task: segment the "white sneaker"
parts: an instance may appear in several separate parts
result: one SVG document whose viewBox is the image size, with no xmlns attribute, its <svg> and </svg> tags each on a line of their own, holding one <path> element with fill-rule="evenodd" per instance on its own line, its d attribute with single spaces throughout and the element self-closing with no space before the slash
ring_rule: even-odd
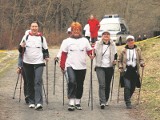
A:
<svg viewBox="0 0 160 120">
<path fill-rule="evenodd" d="M 109 104 L 110 103 L 106 102 L 105 106 L 109 106 Z"/>
<path fill-rule="evenodd" d="M 34 108 L 36 106 L 34 104 L 30 104 L 29 107 L 30 108 Z"/>
<path fill-rule="evenodd" d="M 39 110 L 43 108 L 41 104 L 37 104 L 35 108 L 35 110 Z"/>
</svg>

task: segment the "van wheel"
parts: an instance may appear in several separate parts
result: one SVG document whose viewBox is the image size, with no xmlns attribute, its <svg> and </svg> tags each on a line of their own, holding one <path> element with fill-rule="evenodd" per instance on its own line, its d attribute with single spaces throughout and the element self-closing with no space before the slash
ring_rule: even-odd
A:
<svg viewBox="0 0 160 120">
<path fill-rule="evenodd" d="M 119 40 L 118 45 L 122 45 L 122 38 L 120 36 Z"/>
</svg>

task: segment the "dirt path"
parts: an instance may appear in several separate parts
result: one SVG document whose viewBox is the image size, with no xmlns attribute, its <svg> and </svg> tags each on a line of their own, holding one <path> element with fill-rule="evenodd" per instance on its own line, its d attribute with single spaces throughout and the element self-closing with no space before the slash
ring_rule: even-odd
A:
<svg viewBox="0 0 160 120">
<path fill-rule="evenodd" d="M 82 99 L 82 105 L 83 109 L 84 110 L 80 111 L 75 110 L 74 112 L 69 112 L 67 109 L 68 102 L 66 92 L 66 82 L 65 85 L 65 103 L 63 107 L 62 100 L 62 74 L 60 70 L 59 66 L 57 66 L 56 83 L 56 93 L 57 94 L 53 95 L 53 76 L 54 66 L 53 59 L 56 54 L 58 51 L 58 49 L 50 50 L 51 59 L 49 63 L 49 74 L 48 72 L 49 78 L 49 102 L 48 106 L 45 102 L 45 96 L 44 99 L 44 106 L 43 111 L 37 111 L 33 109 L 28 108 L 28 105 L 25 104 L 23 95 L 23 91 L 22 90 L 21 101 L 19 104 L 19 94 L 20 88 L 18 83 L 15 99 L 12 99 L 17 77 L 16 70 L 16 64 L 12 66 L 12 68 L 8 71 L 6 73 L 3 77 L 0 78 L 0 107 L 1 105 L 0 114 L 0 120 L 77 120 L 110 120 L 143 120 L 140 118 L 134 117 L 130 113 L 135 110 L 127 110 L 122 99 L 118 104 L 117 101 L 117 93 L 118 79 L 119 78 L 115 77 L 115 81 L 112 100 L 109 104 L 110 105 L 103 110 L 101 110 L 99 106 L 98 89 L 98 84 L 95 72 L 93 70 L 93 93 L 94 99 L 93 108 L 94 108 L 91 112 L 91 108 L 88 105 L 88 97 L 89 85 L 90 67 L 90 63 L 88 58 L 88 69 L 84 85 L 84 93 Z M 46 71 L 44 69 L 44 85 L 46 82 L 45 75 Z M 122 95 L 122 91 L 120 97 L 123 98 Z"/>
</svg>

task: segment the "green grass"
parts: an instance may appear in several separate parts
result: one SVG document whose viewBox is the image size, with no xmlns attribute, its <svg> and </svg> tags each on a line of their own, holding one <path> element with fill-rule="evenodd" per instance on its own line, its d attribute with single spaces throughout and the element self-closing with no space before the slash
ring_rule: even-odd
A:
<svg viewBox="0 0 160 120">
<path fill-rule="evenodd" d="M 7 70 L 11 68 L 10 67 L 14 64 L 18 64 L 16 63 L 17 61 L 17 57 L 18 59 L 17 52 L 13 51 L 0 51 L 0 69 L 1 67 L 0 72 L 0 77 L 2 77 Z"/>
<path fill-rule="evenodd" d="M 144 58 L 146 65 L 144 69 L 143 79 L 142 83 L 141 94 L 141 99 L 140 106 L 137 108 L 140 108 L 139 114 L 143 113 L 151 120 L 160 120 L 160 38 L 155 38 L 157 37 L 153 38 L 138 42 L 136 42 L 136 46 L 137 45 L 141 48 L 142 52 L 142 54 Z M 119 46 L 118 49 L 118 53 L 119 53 L 124 46 Z M 141 70 L 140 72 L 142 72 Z"/>
<path fill-rule="evenodd" d="M 146 66 L 144 70 L 144 73 L 141 92 L 141 101 L 140 108 L 145 110 L 151 120 L 160 120 L 160 69 L 159 71 L 160 65 L 160 38 L 151 38 L 153 39 L 148 39 L 144 41 L 142 41 L 138 43 L 135 43 L 142 49 L 142 53 L 143 55 L 145 60 Z"/>
</svg>

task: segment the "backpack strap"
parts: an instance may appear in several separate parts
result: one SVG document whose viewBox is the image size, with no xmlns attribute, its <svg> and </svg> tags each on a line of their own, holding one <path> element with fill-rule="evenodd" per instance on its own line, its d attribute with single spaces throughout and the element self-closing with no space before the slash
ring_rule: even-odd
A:
<svg viewBox="0 0 160 120">
<path fill-rule="evenodd" d="M 26 36 L 26 42 L 28 40 L 29 34 Z M 39 36 L 41 37 L 41 41 L 43 44 L 43 36 Z"/>
<path fill-rule="evenodd" d="M 26 42 L 28 40 L 29 34 L 26 36 Z"/>
</svg>

